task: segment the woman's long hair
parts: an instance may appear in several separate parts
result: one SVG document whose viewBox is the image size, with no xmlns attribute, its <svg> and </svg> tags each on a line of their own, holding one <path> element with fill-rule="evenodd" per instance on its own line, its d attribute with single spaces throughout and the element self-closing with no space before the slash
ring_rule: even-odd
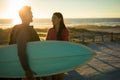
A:
<svg viewBox="0 0 120 80">
<path fill-rule="evenodd" d="M 62 30 L 65 29 L 66 29 L 66 27 L 64 23 L 63 15 L 59 12 L 56 12 L 52 15 L 58 16 L 56 17 L 61 18 L 60 25 L 59 26 L 59 30 L 57 34 L 57 40 L 62 40 Z M 54 26 L 53 26 L 54 28 L 56 27 Z"/>
</svg>

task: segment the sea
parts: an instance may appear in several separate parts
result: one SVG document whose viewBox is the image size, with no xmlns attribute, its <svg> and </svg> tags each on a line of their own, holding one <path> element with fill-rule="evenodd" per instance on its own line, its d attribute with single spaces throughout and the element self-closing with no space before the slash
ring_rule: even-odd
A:
<svg viewBox="0 0 120 80">
<path fill-rule="evenodd" d="M 120 18 L 65 18 L 64 21 L 66 26 L 73 27 L 81 25 L 89 25 L 104 26 L 109 26 L 113 27 L 116 26 L 120 26 Z M 51 19 L 47 18 L 48 19 L 43 19 L 39 18 L 41 19 L 33 19 L 33 23 L 32 21 L 31 25 L 34 25 L 34 28 L 44 28 L 49 27 L 47 28 L 52 27 L 52 24 Z M 5 28 L 3 29 L 7 28 L 11 28 L 17 23 L 13 23 L 16 22 L 12 19 L 0 19 L 0 28 Z"/>
</svg>

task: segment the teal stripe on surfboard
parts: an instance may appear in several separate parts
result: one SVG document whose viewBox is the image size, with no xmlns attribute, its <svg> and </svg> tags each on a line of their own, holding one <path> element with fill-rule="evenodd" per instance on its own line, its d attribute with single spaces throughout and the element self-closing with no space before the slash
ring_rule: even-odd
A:
<svg viewBox="0 0 120 80">
<path fill-rule="evenodd" d="M 29 63 L 32 70 L 32 71 L 36 73 L 35 77 L 36 76 L 46 76 L 56 74 L 63 72 L 66 72 L 74 69 L 86 63 L 91 60 L 94 56 L 95 55 L 93 51 L 87 47 L 81 44 L 74 43 L 70 42 L 62 41 L 41 41 L 43 42 L 38 41 L 36 42 L 32 42 L 28 43 L 27 48 L 27 52 L 29 59 Z M 1 47 L 0 50 L 0 77 L 24 77 L 25 75 L 25 73 L 21 66 L 17 53 L 17 45 L 8 45 L 10 46 Z"/>
</svg>

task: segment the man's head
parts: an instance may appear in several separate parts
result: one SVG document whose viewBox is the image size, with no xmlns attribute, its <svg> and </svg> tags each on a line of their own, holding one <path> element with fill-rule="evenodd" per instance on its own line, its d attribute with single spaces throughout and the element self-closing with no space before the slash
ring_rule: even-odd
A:
<svg viewBox="0 0 120 80">
<path fill-rule="evenodd" d="M 31 7 L 29 6 L 23 6 L 19 11 L 19 15 L 23 23 L 29 24 L 29 23 L 33 21 L 32 19 L 33 15 L 32 17 Z"/>
</svg>

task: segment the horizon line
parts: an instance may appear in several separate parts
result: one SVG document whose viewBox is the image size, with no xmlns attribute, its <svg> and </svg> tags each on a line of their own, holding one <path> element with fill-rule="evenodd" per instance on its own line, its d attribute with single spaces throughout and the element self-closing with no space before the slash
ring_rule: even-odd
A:
<svg viewBox="0 0 120 80">
<path fill-rule="evenodd" d="M 70 17 L 66 18 L 68 17 L 65 18 L 64 16 L 64 19 L 92 19 L 92 17 L 87 17 L 89 18 L 85 17 L 87 18 L 81 17 L 77 17 L 79 18 L 74 17 L 68 18 Z M 103 19 L 107 18 L 109 19 L 110 18 L 120 18 L 120 17 L 93 17 L 93 19 L 99 18 L 97 19 L 101 18 L 105 18 Z M 38 18 L 37 18 L 36 17 L 32 19 L 50 19 L 52 18 L 42 18 L 38 17 Z M 1 19 L 15 19 L 13 18 L 0 18 Z"/>
</svg>

